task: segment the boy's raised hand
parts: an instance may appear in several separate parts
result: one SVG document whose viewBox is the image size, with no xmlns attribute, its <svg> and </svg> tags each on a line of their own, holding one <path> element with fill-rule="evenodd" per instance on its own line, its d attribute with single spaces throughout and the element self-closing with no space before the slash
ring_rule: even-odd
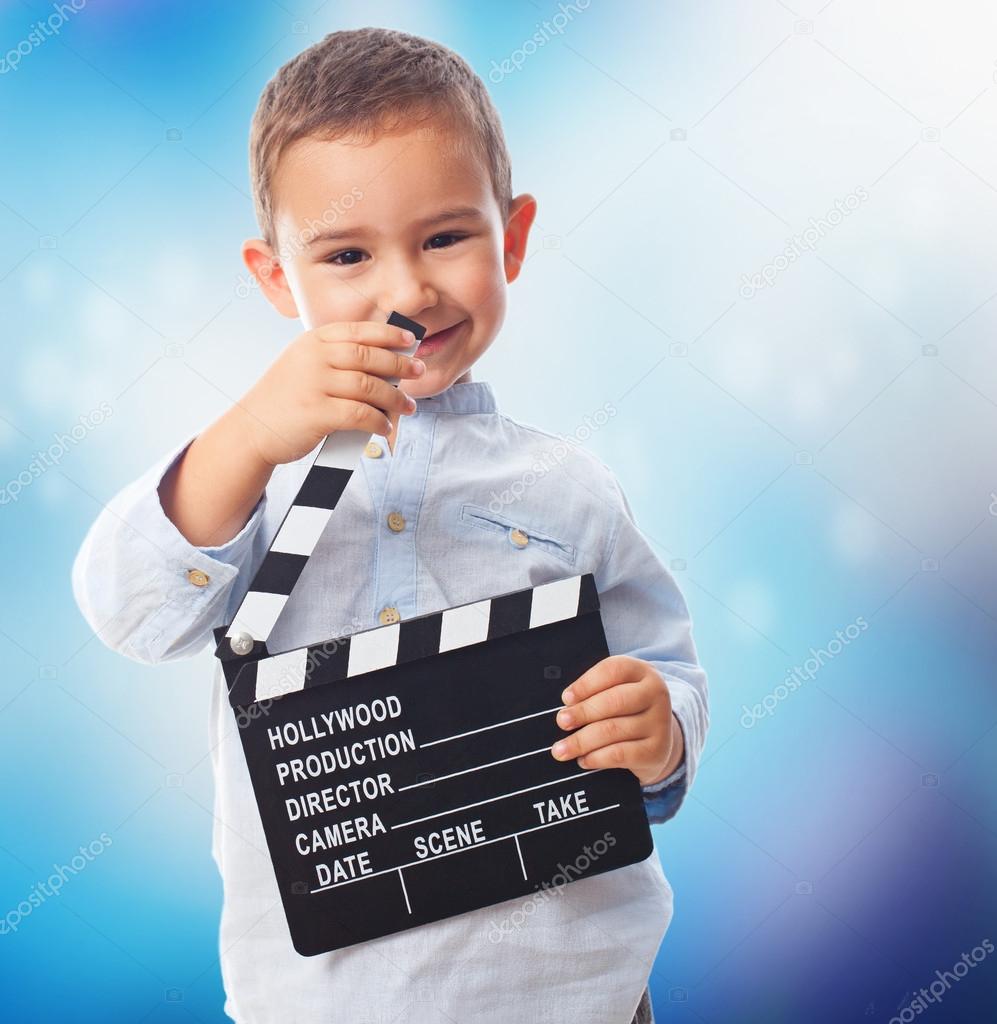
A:
<svg viewBox="0 0 997 1024">
<path fill-rule="evenodd" d="M 673 712 L 667 683 L 655 667 L 647 661 L 627 655 L 614 655 L 601 660 L 563 691 L 562 698 L 566 706 L 557 713 L 557 724 L 563 729 L 577 730 L 552 746 L 552 755 L 559 760 L 577 759 L 582 768 L 629 768 L 643 786 L 661 781 L 675 770 L 683 755 L 683 734 Z"/>
<path fill-rule="evenodd" d="M 416 342 L 412 332 L 379 321 L 332 322 L 305 332 L 288 345 L 237 406 L 243 415 L 248 438 L 262 461 L 271 467 L 300 459 L 333 431 L 361 431 L 386 435 L 391 429 L 386 413 L 411 414 L 416 402 L 386 379 L 419 378 L 425 370 L 424 362 L 392 349 L 407 349 Z"/>
</svg>

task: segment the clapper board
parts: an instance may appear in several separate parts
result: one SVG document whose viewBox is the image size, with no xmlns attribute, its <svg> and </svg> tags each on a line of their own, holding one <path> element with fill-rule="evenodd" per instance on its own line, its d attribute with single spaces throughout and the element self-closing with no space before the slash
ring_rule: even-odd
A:
<svg viewBox="0 0 997 1024">
<path fill-rule="evenodd" d="M 302 956 L 316 955 L 643 861 L 652 853 L 653 843 L 638 779 L 627 769 L 583 769 L 574 761 L 555 761 L 549 747 L 566 734 L 555 721 L 563 688 L 608 654 L 593 574 L 580 574 L 282 652 L 268 651 L 267 640 L 356 466 L 369 434 L 345 432 L 328 435 L 309 470 L 230 625 L 213 631 L 294 947 Z M 388 321 L 424 335 L 422 326 L 394 312 Z"/>
</svg>

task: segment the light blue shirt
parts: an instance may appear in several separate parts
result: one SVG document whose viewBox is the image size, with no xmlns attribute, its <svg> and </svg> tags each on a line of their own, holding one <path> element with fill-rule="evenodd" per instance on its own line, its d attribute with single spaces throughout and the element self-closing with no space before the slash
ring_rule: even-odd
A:
<svg viewBox="0 0 997 1024">
<path fill-rule="evenodd" d="M 594 574 L 609 654 L 628 654 L 650 662 L 666 680 L 685 742 L 683 761 L 670 777 L 643 790 L 650 822 L 661 823 L 675 815 L 695 777 L 709 723 L 707 678 L 697 659 L 687 606 L 673 578 L 638 529 L 630 506 L 612 471 L 584 447 L 499 413 L 491 385 L 479 381 L 454 384 L 437 396 L 417 399 L 417 412 L 400 418 L 394 454 L 383 437 L 373 437 L 268 640 L 269 650 L 279 652 L 410 617 L 587 572 Z M 316 957 L 300 957 L 292 947 L 220 666 L 215 661 L 211 700 L 212 758 L 216 789 L 212 851 L 225 885 L 220 941 L 226 1012 L 241 1024 L 395 1019 L 454 1019 L 486 1024 L 508 1020 L 511 998 L 528 1019 L 577 1024 L 630 1024 L 672 913 L 672 893 L 655 852 L 644 862 L 577 880 L 530 898 L 509 901 Z M 190 436 L 114 497 L 90 528 L 73 565 L 72 583 L 82 615 L 107 646 L 139 662 L 153 663 L 201 654 L 204 673 L 211 671 L 214 627 L 229 624 L 315 455 L 278 467 L 243 529 L 224 546 L 190 545 L 161 509 L 157 485 L 193 440 Z"/>
</svg>

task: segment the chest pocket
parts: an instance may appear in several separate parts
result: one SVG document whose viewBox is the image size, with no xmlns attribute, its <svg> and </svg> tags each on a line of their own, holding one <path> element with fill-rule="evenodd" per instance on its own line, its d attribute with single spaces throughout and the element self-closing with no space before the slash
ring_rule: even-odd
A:
<svg viewBox="0 0 997 1024">
<path fill-rule="evenodd" d="M 497 540 L 502 540 L 514 550 L 533 548 L 552 555 L 568 565 L 574 565 L 576 558 L 576 547 L 556 538 L 548 533 L 535 529 L 527 523 L 506 516 L 476 505 L 465 503 L 459 507 L 459 521 L 464 524 L 482 529 L 495 534 Z"/>
</svg>

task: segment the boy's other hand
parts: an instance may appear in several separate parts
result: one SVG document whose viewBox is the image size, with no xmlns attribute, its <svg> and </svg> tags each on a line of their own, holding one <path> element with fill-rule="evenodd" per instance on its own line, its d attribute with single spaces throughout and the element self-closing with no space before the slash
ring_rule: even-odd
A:
<svg viewBox="0 0 997 1024">
<path fill-rule="evenodd" d="M 577 759 L 582 768 L 629 768 L 643 786 L 661 781 L 673 772 L 680 762 L 683 754 L 683 734 L 673 711 L 667 683 L 657 669 L 647 661 L 626 655 L 615 655 L 603 659 L 574 681 L 561 695 L 566 707 L 558 712 L 557 721 L 560 728 L 577 730 L 552 746 L 552 755 L 559 760 Z"/>
<path fill-rule="evenodd" d="M 416 340 L 411 332 L 386 323 L 359 321 L 330 323 L 304 332 L 285 348 L 271 366 L 235 407 L 242 419 L 248 438 L 262 461 L 271 467 L 300 459 L 333 431 L 361 431 L 386 435 L 392 427 L 386 413 L 412 414 L 416 402 L 385 378 L 419 378 L 425 370 L 423 361 L 392 349 L 408 349 Z"/>
</svg>

